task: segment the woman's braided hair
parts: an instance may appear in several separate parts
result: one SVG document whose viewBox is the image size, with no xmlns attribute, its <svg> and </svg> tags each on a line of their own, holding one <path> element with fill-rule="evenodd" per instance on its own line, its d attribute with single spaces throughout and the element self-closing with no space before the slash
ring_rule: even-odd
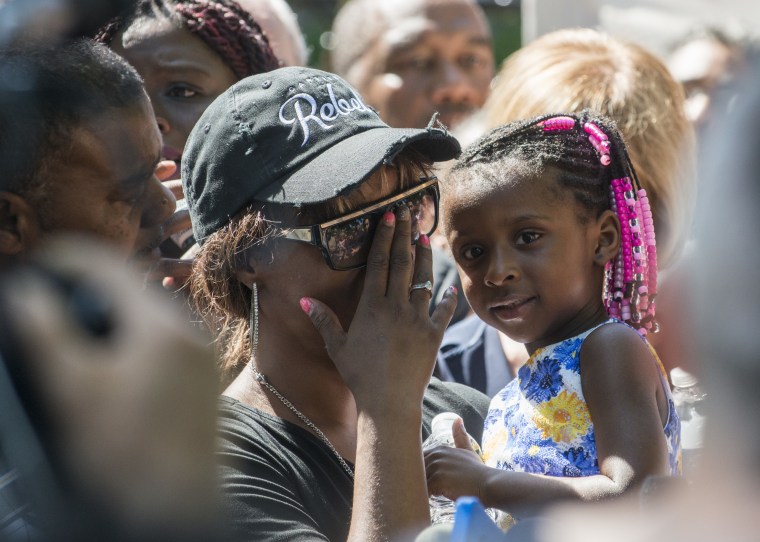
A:
<svg viewBox="0 0 760 542">
<path fill-rule="evenodd" d="M 512 123 L 498 127 L 466 149 L 451 171 L 447 191 L 466 191 L 470 182 L 504 183 L 504 169 L 513 163 L 527 168 L 535 178 L 549 168 L 556 171 L 559 184 L 572 192 L 576 200 L 591 216 L 598 217 L 606 210 L 612 210 L 618 216 L 621 226 L 621 247 L 617 256 L 607 264 L 604 294 L 604 302 L 609 314 L 630 324 L 643 335 L 657 331 L 654 302 L 657 286 L 657 261 L 653 218 L 646 193 L 640 185 L 621 134 L 610 119 L 585 111 L 579 115 L 567 114 L 542 116 L 531 120 Z"/>
<path fill-rule="evenodd" d="M 164 17 L 186 28 L 217 53 L 224 63 L 230 67 L 237 78 L 242 79 L 248 76 L 273 70 L 279 67 L 280 63 L 273 53 L 267 37 L 252 16 L 236 2 L 231 0 L 138 0 L 133 9 L 108 22 L 95 36 L 95 40 L 107 45 L 111 44 L 116 35 L 128 28 L 138 19 Z"/>
</svg>

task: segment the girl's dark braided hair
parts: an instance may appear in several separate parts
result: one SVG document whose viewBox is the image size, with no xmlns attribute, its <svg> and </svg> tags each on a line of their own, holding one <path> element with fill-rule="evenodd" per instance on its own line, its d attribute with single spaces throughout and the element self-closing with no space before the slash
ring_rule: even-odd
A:
<svg viewBox="0 0 760 542">
<path fill-rule="evenodd" d="M 134 8 L 107 23 L 95 36 L 95 40 L 105 44 L 110 45 L 117 34 L 127 29 L 138 19 L 164 17 L 173 21 L 188 29 L 219 55 L 226 65 L 230 67 L 237 78 L 242 79 L 248 76 L 273 70 L 279 67 L 280 63 L 273 53 L 267 37 L 252 16 L 236 2 L 231 0 L 138 0 Z"/>
<path fill-rule="evenodd" d="M 587 216 L 599 217 L 606 209 L 614 211 L 621 223 L 621 248 L 615 259 L 608 263 L 605 283 L 604 300 L 609 314 L 629 323 L 643 335 L 658 330 L 654 317 L 657 276 L 656 246 L 652 216 L 647 197 L 638 180 L 623 139 L 612 120 L 585 110 L 581 115 L 567 114 L 542 116 L 531 120 L 512 123 L 498 127 L 466 149 L 451 172 L 447 189 L 465 193 L 473 182 L 505 183 L 504 171 L 514 164 L 527 168 L 532 177 L 537 177 L 549 168 L 555 171 L 560 185 L 570 190 L 578 202 L 587 212 Z"/>
</svg>

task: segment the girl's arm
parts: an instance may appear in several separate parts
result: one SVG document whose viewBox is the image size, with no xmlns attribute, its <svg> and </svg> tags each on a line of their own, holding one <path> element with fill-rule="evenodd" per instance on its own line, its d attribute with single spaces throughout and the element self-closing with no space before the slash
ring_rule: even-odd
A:
<svg viewBox="0 0 760 542">
<path fill-rule="evenodd" d="M 645 343 L 631 328 L 619 325 L 605 325 L 593 332 L 584 342 L 581 352 L 581 379 L 583 392 L 594 424 L 598 459 L 601 475 L 573 478 L 504 471 L 483 465 L 477 455 L 467 450 L 440 448 L 426 455 L 428 487 L 431 494 L 442 494 L 450 498 L 474 494 L 487 506 L 513 511 L 545 505 L 561 500 L 578 500 L 591 501 L 620 495 L 640 485 L 647 476 L 667 474 L 669 470 L 667 448 L 663 428 L 667 420 L 667 405 L 656 360 Z"/>
</svg>

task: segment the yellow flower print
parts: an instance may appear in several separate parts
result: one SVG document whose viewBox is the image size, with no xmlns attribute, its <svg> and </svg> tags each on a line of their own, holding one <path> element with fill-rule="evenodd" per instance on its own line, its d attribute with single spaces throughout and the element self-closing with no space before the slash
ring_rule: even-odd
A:
<svg viewBox="0 0 760 542">
<path fill-rule="evenodd" d="M 543 438 L 550 438 L 556 442 L 571 442 L 576 438 L 587 433 L 590 425 L 590 417 L 587 406 L 584 401 L 580 400 L 575 392 L 569 393 L 564 389 L 560 394 L 541 404 L 536 409 L 532 420 L 542 433 Z"/>
<path fill-rule="evenodd" d="M 484 462 L 486 462 L 492 457 L 506 449 L 508 438 L 508 433 L 506 427 L 502 427 L 493 432 L 489 438 L 483 442 L 482 455 Z"/>
<path fill-rule="evenodd" d="M 525 365 L 531 367 L 529 366 L 533 366 L 536 362 L 536 360 L 540 359 L 544 350 L 544 348 L 538 348 L 529 358 L 526 362 Z"/>
</svg>

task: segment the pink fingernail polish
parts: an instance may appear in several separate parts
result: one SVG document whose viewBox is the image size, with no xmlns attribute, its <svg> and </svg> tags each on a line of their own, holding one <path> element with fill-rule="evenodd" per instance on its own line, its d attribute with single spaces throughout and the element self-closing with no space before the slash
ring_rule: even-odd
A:
<svg viewBox="0 0 760 542">
<path fill-rule="evenodd" d="M 458 290 L 456 286 L 455 285 L 451 285 L 449 288 L 450 292 L 453 294 L 457 294 L 458 292 Z"/>
<path fill-rule="evenodd" d="M 313 305 L 311 300 L 307 297 L 302 297 L 299 302 L 300 306 L 304 313 L 308 315 L 310 314 Z"/>
<path fill-rule="evenodd" d="M 424 234 L 421 234 L 418 239 L 418 242 L 424 246 L 427 247 L 431 246 L 430 245 L 430 240 L 428 236 Z"/>
<path fill-rule="evenodd" d="M 389 211 L 387 211 L 383 216 L 383 220 L 387 225 L 391 225 L 393 224 L 395 220 L 395 216 L 393 212 Z"/>
</svg>

